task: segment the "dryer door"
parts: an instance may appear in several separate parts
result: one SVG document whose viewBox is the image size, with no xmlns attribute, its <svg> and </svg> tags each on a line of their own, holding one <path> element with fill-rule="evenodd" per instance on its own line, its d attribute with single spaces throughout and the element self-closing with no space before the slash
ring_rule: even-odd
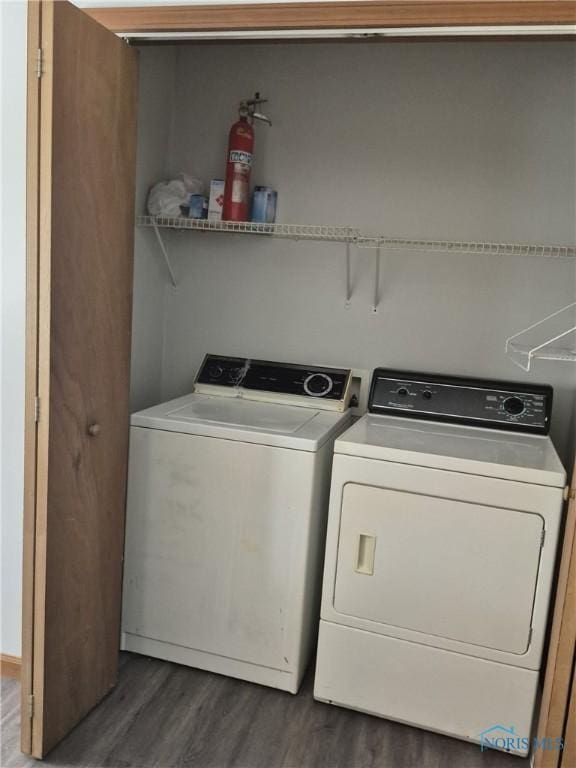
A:
<svg viewBox="0 0 576 768">
<path fill-rule="evenodd" d="M 530 631 L 543 532 L 543 519 L 536 514 L 352 483 L 347 483 L 343 490 L 334 600 L 334 608 L 338 613 L 458 641 L 517 654 L 525 653 L 530 643 Z"/>
</svg>

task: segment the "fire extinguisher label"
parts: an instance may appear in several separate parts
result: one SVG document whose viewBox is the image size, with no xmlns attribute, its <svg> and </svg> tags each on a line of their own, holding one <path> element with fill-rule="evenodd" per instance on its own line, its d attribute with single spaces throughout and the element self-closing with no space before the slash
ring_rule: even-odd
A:
<svg viewBox="0 0 576 768">
<path fill-rule="evenodd" d="M 248 186 L 246 182 L 246 177 L 241 176 L 234 178 L 232 183 L 231 198 L 231 203 L 241 204 L 247 202 L 248 198 Z"/>
<path fill-rule="evenodd" d="M 248 152 L 239 150 L 230 150 L 229 157 L 229 162 L 234 163 L 239 163 L 251 166 L 252 162 L 252 154 Z"/>
</svg>

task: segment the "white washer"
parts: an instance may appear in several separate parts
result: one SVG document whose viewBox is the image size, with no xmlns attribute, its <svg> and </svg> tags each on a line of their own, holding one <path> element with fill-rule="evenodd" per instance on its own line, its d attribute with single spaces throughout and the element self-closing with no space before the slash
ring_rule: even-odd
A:
<svg viewBox="0 0 576 768">
<path fill-rule="evenodd" d="M 529 750 L 563 503 L 566 474 L 548 436 L 552 388 L 419 375 L 377 369 L 372 380 L 370 411 L 335 442 L 317 664 L 314 694 L 317 699 L 523 754 Z"/>
<path fill-rule="evenodd" d="M 131 425 L 123 606 L 123 645 L 125 649 L 296 692 L 310 657 L 318 627 L 321 575 L 334 438 L 351 423 L 347 406 L 350 372 L 346 370 L 290 365 L 207 356 L 199 373 L 195 393 L 132 415 Z"/>
</svg>

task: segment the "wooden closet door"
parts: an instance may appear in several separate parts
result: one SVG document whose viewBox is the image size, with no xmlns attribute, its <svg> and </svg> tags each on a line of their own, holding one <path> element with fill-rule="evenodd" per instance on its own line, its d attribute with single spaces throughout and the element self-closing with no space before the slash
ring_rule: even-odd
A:
<svg viewBox="0 0 576 768">
<path fill-rule="evenodd" d="M 129 389 L 136 133 L 137 52 L 68 2 L 30 2 L 28 148 L 28 270 L 27 429 L 23 625 L 22 750 L 41 758 L 117 683 L 129 416 Z M 41 77 L 37 72 L 37 48 L 41 48 Z"/>
<path fill-rule="evenodd" d="M 538 740 L 548 739 L 553 742 L 560 737 L 564 737 L 566 743 L 564 756 L 559 750 L 536 750 L 534 757 L 534 768 L 574 768 L 576 763 L 565 762 L 576 753 L 575 732 L 568 730 L 568 726 L 576 721 L 576 703 L 569 704 L 570 692 L 576 661 L 576 461 L 573 467 L 568 509 L 564 530 L 553 617 L 550 636 L 537 733 Z M 570 721 L 569 709 L 573 713 Z M 572 696 L 576 695 L 572 687 Z"/>
<path fill-rule="evenodd" d="M 573 768 L 576 764 L 576 666 L 575 666 L 572 678 L 571 690 L 566 722 L 561 768 Z"/>
</svg>

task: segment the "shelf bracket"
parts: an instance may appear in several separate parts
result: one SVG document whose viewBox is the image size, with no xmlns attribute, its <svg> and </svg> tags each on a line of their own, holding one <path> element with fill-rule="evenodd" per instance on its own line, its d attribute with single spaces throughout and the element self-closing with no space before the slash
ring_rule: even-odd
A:
<svg viewBox="0 0 576 768">
<path fill-rule="evenodd" d="M 380 283 L 381 261 L 381 248 L 377 247 L 375 255 L 375 262 L 374 285 L 374 290 L 373 305 L 372 309 L 373 313 L 377 313 L 380 302 Z"/>
<path fill-rule="evenodd" d="M 352 291 L 351 264 L 351 244 L 347 241 L 345 245 L 346 246 L 345 257 L 346 279 L 346 307 L 350 306 L 351 303 Z"/>
<path fill-rule="evenodd" d="M 177 284 L 174 272 L 172 268 L 166 248 L 161 236 L 160 232 L 156 223 L 154 222 L 152 225 L 154 231 L 161 251 L 165 261 L 170 278 L 173 287 L 177 287 Z"/>
</svg>

